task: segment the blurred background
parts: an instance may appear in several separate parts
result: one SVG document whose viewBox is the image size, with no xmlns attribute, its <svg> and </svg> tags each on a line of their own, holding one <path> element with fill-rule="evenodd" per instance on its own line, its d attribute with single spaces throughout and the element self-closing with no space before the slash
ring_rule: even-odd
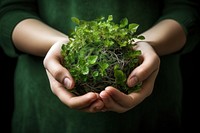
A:
<svg viewBox="0 0 200 133">
<path fill-rule="evenodd" d="M 183 129 L 184 133 L 188 132 L 190 133 L 194 132 L 198 132 L 200 131 L 199 122 L 200 115 L 199 111 L 199 107 L 200 103 L 199 104 L 200 99 L 200 95 L 199 90 L 200 88 L 198 83 L 200 83 L 199 77 L 200 69 L 200 65 L 199 61 L 200 61 L 199 57 L 200 57 L 198 54 L 200 54 L 200 42 L 194 49 L 191 53 L 186 54 L 182 56 L 181 63 L 182 72 L 183 76 L 183 87 L 184 85 L 183 94 L 183 115 L 182 113 L 183 121 Z"/>
</svg>

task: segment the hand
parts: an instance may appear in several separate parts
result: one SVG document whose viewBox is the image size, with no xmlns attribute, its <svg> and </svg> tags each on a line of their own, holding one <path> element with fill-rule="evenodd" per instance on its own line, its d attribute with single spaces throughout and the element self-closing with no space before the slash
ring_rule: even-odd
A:
<svg viewBox="0 0 200 133">
<path fill-rule="evenodd" d="M 155 80 L 157 76 L 159 69 L 160 64 L 160 60 L 158 56 L 155 52 L 151 45 L 146 42 L 138 42 L 136 46 L 135 45 L 133 49 L 142 51 L 141 60 L 141 65 L 140 65 L 132 71 L 132 72 L 129 76 L 127 82 L 128 87 L 132 87 L 138 83 L 142 81 L 142 85 L 140 90 L 136 92 L 133 92 L 127 95 L 121 92 L 115 88 L 111 86 L 104 88 L 106 89 L 99 94 L 101 98 L 105 105 L 102 111 L 114 111 L 120 113 L 126 112 L 140 103 L 147 97 L 152 93 L 154 86 Z"/>
<path fill-rule="evenodd" d="M 90 92 L 84 95 L 80 96 L 76 96 L 72 93 L 67 90 L 69 89 L 73 89 L 73 88 L 75 85 L 75 83 L 72 77 L 69 72 L 62 64 L 62 55 L 60 54 L 61 50 L 61 47 L 63 43 L 67 43 L 67 41 L 63 42 L 62 41 L 54 44 L 50 49 L 44 59 L 43 63 L 46 70 L 47 75 L 49 80 L 51 89 L 54 94 L 66 105 L 71 108 L 81 110 L 87 112 L 97 112 L 101 110 L 104 106 L 103 102 L 100 99 L 99 95 L 96 93 Z"/>
</svg>

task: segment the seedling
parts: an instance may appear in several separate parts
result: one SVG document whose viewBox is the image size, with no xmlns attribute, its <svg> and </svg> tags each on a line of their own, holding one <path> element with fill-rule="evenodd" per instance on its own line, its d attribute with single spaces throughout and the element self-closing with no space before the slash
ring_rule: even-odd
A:
<svg viewBox="0 0 200 133">
<path fill-rule="evenodd" d="M 99 93 L 103 90 L 108 86 L 112 86 L 127 94 L 140 88 L 141 83 L 131 88 L 128 87 L 126 83 L 127 78 L 133 69 L 139 65 L 139 57 L 141 54 L 141 50 L 133 50 L 133 46 L 136 39 L 143 40 L 145 36 L 139 36 L 135 34 L 139 26 L 138 24 L 134 23 L 129 24 L 127 18 L 122 19 L 119 24 L 113 23 L 113 16 L 110 14 L 106 20 L 102 17 L 89 21 L 84 20 L 80 20 L 76 17 L 72 17 L 72 21 L 76 24 L 76 26 L 70 35 L 70 40 L 68 44 L 63 44 L 61 49 L 61 53 L 64 58 L 64 66 L 69 70 L 75 81 L 75 88 L 71 91 L 77 95 L 81 95 L 91 91 Z"/>
</svg>

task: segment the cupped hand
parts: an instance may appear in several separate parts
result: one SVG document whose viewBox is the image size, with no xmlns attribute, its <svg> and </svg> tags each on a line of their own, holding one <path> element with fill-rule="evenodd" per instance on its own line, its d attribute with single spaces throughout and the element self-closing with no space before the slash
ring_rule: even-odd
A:
<svg viewBox="0 0 200 133">
<path fill-rule="evenodd" d="M 76 96 L 68 90 L 73 89 L 74 85 L 75 87 L 75 83 L 72 76 L 71 76 L 69 72 L 62 64 L 63 59 L 61 53 L 61 48 L 62 44 L 67 43 L 67 41 L 59 41 L 61 42 L 56 42 L 50 49 L 46 55 L 43 61 L 44 66 L 46 70 L 52 92 L 66 105 L 71 108 L 87 112 L 97 112 L 101 110 L 104 106 L 103 102 L 102 101 L 97 93 L 90 92 L 86 94 L 81 96 Z"/>
<path fill-rule="evenodd" d="M 103 109 L 101 110 L 104 111 L 112 111 L 120 113 L 126 112 L 127 111 L 139 104 L 152 93 L 154 86 L 155 81 L 159 70 L 160 64 L 160 59 L 159 57 L 154 50 L 151 45 L 146 42 L 139 42 L 132 48 L 135 50 L 141 50 L 142 53 L 140 58 L 141 64 L 132 71 L 127 80 L 127 84 L 130 88 L 134 86 L 138 83 L 142 82 L 142 85 L 140 90 L 129 94 L 128 95 L 121 92 L 117 89 L 111 86 L 106 87 L 99 95 L 101 99 L 104 103 L 105 104 Z"/>
</svg>

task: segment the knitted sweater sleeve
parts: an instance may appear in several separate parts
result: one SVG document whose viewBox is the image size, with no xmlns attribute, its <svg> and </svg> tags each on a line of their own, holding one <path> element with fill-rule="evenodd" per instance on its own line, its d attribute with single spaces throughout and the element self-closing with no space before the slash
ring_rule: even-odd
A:
<svg viewBox="0 0 200 133">
<path fill-rule="evenodd" d="M 32 18 L 39 19 L 38 15 L 37 14 L 37 8 L 36 4 L 34 0 L 1 0 L 0 7 L 0 45 L 6 54 L 11 57 L 15 57 L 17 56 L 19 51 L 14 47 L 12 40 L 12 33 L 16 25 L 21 21 L 28 18 Z"/>
<path fill-rule="evenodd" d="M 165 0 L 164 7 L 162 14 L 162 15 L 159 20 L 160 21 L 166 19 L 173 19 L 179 23 L 183 28 L 187 36 L 187 39 L 185 47 L 179 52 L 183 53 L 187 53 L 193 50 L 194 48 L 200 41 L 199 37 L 200 33 L 200 27 L 198 26 L 200 22 L 199 15 L 198 11 L 199 5 L 191 0 L 190 1 L 186 0 Z"/>
</svg>

